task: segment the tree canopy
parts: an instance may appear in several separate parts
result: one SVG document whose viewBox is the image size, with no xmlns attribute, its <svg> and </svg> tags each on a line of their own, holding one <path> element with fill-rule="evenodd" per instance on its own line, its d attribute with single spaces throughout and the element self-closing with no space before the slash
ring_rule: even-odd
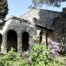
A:
<svg viewBox="0 0 66 66">
<path fill-rule="evenodd" d="M 32 0 L 32 2 L 34 6 L 35 7 L 39 6 L 41 4 L 47 4 L 55 6 L 60 7 L 60 3 L 63 2 L 65 2 L 66 0 Z"/>
<path fill-rule="evenodd" d="M 8 5 L 7 0 L 0 0 L 0 20 L 4 20 L 4 19 L 6 16 L 8 12 Z"/>
</svg>

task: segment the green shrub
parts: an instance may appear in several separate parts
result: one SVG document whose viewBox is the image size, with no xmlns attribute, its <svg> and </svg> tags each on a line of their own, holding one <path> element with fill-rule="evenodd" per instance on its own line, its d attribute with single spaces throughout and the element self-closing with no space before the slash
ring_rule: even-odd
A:
<svg viewBox="0 0 66 66">
<path fill-rule="evenodd" d="M 30 53 L 29 56 L 30 57 L 32 61 L 31 66 L 65 66 L 54 59 L 50 58 L 49 54 L 50 56 L 50 49 L 45 46 L 46 45 L 39 44 L 35 44 L 35 46 L 34 44 Z M 11 49 L 12 50 L 8 52 L 5 56 L 1 57 L 0 58 L 0 66 L 30 66 L 28 62 L 28 60 L 26 60 L 26 59 L 21 57 L 20 54 L 19 54 L 13 51 L 15 50 Z"/>
<path fill-rule="evenodd" d="M 64 65 L 60 63 L 56 60 L 51 58 L 50 58 L 49 54 L 50 56 L 50 49 L 48 48 L 44 45 L 40 44 L 37 44 L 32 47 L 32 51 L 30 52 L 30 56 L 32 60 L 32 66 L 64 66 Z"/>
<path fill-rule="evenodd" d="M 26 60 L 20 56 L 21 55 L 13 51 L 15 50 L 11 49 L 11 51 L 8 52 L 7 55 L 4 56 L 0 58 L 0 66 L 28 66 L 30 65 L 26 62 L 28 61 Z"/>
</svg>

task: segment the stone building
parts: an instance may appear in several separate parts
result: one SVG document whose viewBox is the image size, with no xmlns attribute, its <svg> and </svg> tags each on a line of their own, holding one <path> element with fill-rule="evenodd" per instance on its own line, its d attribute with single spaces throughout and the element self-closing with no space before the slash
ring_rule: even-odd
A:
<svg viewBox="0 0 66 66">
<path fill-rule="evenodd" d="M 11 48 L 12 47 L 16 50 L 14 51 L 18 51 L 20 53 L 23 51 L 21 50 L 26 51 L 28 48 L 29 50 L 29 40 L 31 40 L 31 36 L 34 35 L 35 31 L 35 26 L 34 26 L 31 24 L 26 20 L 15 17 L 13 17 L 9 19 L 5 22 L 4 21 L 5 25 L 4 23 L 2 27 L 1 28 L 0 34 L 1 32 L 0 37 L 2 43 L 1 44 L 1 52 L 5 52 L 4 53 L 8 52 Z M 2 23 L 1 24 L 2 26 Z M 27 43 L 27 44 L 26 45 L 26 43 Z M 23 47 L 23 48 L 22 49 L 22 47 Z"/>
<path fill-rule="evenodd" d="M 29 12 L 19 17 L 17 17 L 13 16 L 4 22 L 0 23 L 0 51 L 4 53 L 7 53 L 11 48 L 11 47 L 15 48 L 15 51 L 19 51 L 17 52 L 22 53 L 22 51 L 26 51 L 30 49 L 31 49 L 31 47 L 34 43 L 33 38 L 32 38 L 34 35 L 39 37 L 38 43 L 39 42 L 40 43 L 44 43 L 48 41 L 49 42 L 51 42 L 53 39 L 54 33 L 53 35 L 53 30 L 54 30 L 52 26 L 51 26 L 53 23 L 54 19 L 60 16 L 62 12 L 58 12 L 45 10 L 39 9 L 41 10 L 37 9 L 34 9 Z M 48 40 L 47 38 L 48 36 Z M 50 41 L 49 39 L 50 37 Z"/>
</svg>

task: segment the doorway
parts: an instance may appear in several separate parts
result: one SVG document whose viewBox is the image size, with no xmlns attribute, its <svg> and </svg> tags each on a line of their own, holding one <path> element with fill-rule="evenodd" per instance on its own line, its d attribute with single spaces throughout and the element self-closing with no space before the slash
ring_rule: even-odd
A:
<svg viewBox="0 0 66 66">
<path fill-rule="evenodd" d="M 11 48 L 14 48 L 16 52 L 17 50 L 17 33 L 13 30 L 9 30 L 7 33 L 7 52 L 11 50 Z"/>
<path fill-rule="evenodd" d="M 27 51 L 29 48 L 29 33 L 27 32 L 23 32 L 22 35 L 22 51 Z"/>
</svg>

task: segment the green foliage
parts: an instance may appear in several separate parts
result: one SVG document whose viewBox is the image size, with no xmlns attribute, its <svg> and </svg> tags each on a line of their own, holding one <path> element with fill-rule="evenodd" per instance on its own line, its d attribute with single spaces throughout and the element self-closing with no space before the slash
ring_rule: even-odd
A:
<svg viewBox="0 0 66 66">
<path fill-rule="evenodd" d="M 57 61 L 57 60 L 50 58 L 50 49 L 45 46 L 46 45 L 37 44 L 32 47 L 32 52 L 31 50 L 30 56 L 32 60 L 32 66 L 65 66 Z"/>
<path fill-rule="evenodd" d="M 11 51 L 8 52 L 6 56 L 5 54 L 5 56 L 0 58 L 0 66 L 28 66 L 30 65 L 26 62 L 28 61 L 26 60 L 20 56 L 21 55 L 15 52 L 14 51 L 12 48 Z"/>
<path fill-rule="evenodd" d="M 45 46 L 45 45 L 40 44 L 37 44 L 33 45 L 33 46 L 29 56 L 30 57 L 32 61 L 31 66 L 64 66 L 64 65 L 54 59 L 50 58 L 49 54 L 50 56 L 50 49 Z M 0 66 L 30 66 L 28 62 L 28 60 L 24 59 L 26 58 L 21 57 L 21 55 L 13 51 L 15 50 L 11 49 L 12 50 L 8 52 L 5 56 L 1 57 L 0 58 Z"/>
<path fill-rule="evenodd" d="M 58 7 L 60 7 L 61 2 L 65 2 L 66 0 L 32 0 L 32 4 L 33 3 L 35 7 L 37 7 L 44 4 L 52 5 Z"/>
<path fill-rule="evenodd" d="M 4 20 L 4 19 L 8 13 L 8 5 L 7 0 L 0 0 L 0 20 Z"/>
<path fill-rule="evenodd" d="M 33 35 L 32 38 L 34 41 L 34 42 L 38 42 L 39 41 L 39 37 L 35 35 Z"/>
</svg>

